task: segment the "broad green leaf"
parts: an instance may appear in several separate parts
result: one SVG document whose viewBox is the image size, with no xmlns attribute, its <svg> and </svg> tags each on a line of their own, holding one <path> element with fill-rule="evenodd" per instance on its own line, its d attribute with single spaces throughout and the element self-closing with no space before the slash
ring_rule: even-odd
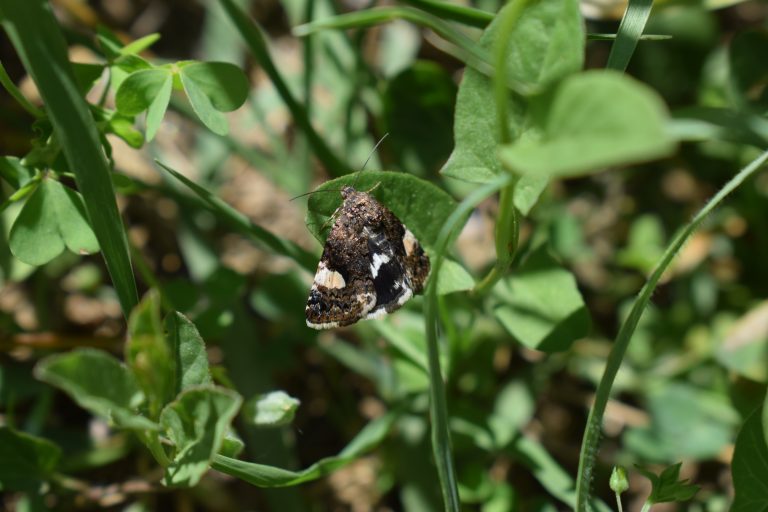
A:
<svg viewBox="0 0 768 512">
<path fill-rule="evenodd" d="M 223 136 L 228 134 L 228 125 L 226 117 L 214 106 L 211 99 L 206 92 L 197 81 L 182 73 L 180 76 L 185 91 L 195 113 L 205 126 L 215 133 Z"/>
<path fill-rule="evenodd" d="M 542 0 L 528 4 L 512 29 L 506 66 L 508 79 L 534 90 L 539 90 L 582 68 L 585 42 L 582 20 L 574 0 Z M 503 170 L 496 154 L 500 138 L 492 79 L 472 68 L 467 68 L 458 91 L 454 124 L 455 149 L 440 173 L 470 182 L 487 182 Z M 513 138 L 520 137 L 526 126 L 528 100 L 520 96 L 510 96 L 508 127 Z M 506 6 L 497 15 L 485 31 L 479 42 L 482 48 L 493 51 L 499 36 L 500 21 L 510 6 Z"/>
<path fill-rule="evenodd" d="M 658 477 L 655 473 L 638 466 L 637 470 L 651 481 L 652 485 L 652 489 L 651 494 L 647 501 L 651 504 L 669 502 L 681 502 L 690 500 L 699 490 L 699 486 L 687 483 L 687 480 L 679 480 L 679 474 L 682 462 L 666 467 Z"/>
<path fill-rule="evenodd" d="M 475 285 L 475 281 L 466 269 L 462 265 L 455 261 L 450 259 L 446 259 L 442 267 L 437 285 L 437 294 L 442 295 L 473 289 Z"/>
<path fill-rule="evenodd" d="M 609 166 L 633 163 L 667 156 L 674 150 L 675 142 L 666 129 L 668 114 L 659 96 L 648 87 L 622 74 L 608 71 L 589 71 L 566 79 L 554 92 L 552 97 L 542 99 L 541 137 L 521 139 L 501 149 L 500 156 L 505 166 L 516 173 L 532 173 L 558 177 L 577 176 L 598 172 Z"/>
<path fill-rule="evenodd" d="M 633 222 L 629 233 L 627 246 L 617 252 L 616 260 L 618 264 L 629 268 L 633 268 L 645 273 L 650 273 L 664 252 L 665 242 L 664 230 L 658 215 L 647 214 L 638 216 Z"/>
<path fill-rule="evenodd" d="M 96 124 L 85 100 L 78 89 L 68 59 L 66 41 L 48 2 L 21 0 L 4 0 L 0 8 L 3 12 L 0 19 L 25 68 L 36 84 L 44 103 L 56 139 L 60 143 L 68 168 L 74 173 L 90 219 L 123 312 L 126 317 L 138 300 L 125 231 L 117 206 L 110 169 Z"/>
<path fill-rule="evenodd" d="M 142 300 L 129 316 L 127 340 L 125 346 L 125 361 L 135 377 L 147 400 L 150 418 L 156 421 L 163 407 L 177 395 L 174 378 L 174 356 L 164 334 L 164 329 L 161 317 L 161 305 L 159 293 L 151 291 Z"/>
<path fill-rule="evenodd" d="M 338 455 L 322 459 L 303 470 L 293 471 L 267 465 L 246 462 L 219 455 L 215 456 L 211 467 L 216 470 L 239 478 L 253 485 L 260 487 L 283 487 L 296 485 L 322 477 L 350 463 L 379 444 L 389 432 L 398 415 L 390 412 L 366 425 L 358 434 Z"/>
<path fill-rule="evenodd" d="M 160 419 L 161 426 L 174 446 L 174 452 L 171 457 L 171 463 L 166 469 L 164 481 L 166 485 L 183 486 L 194 486 L 208 469 L 212 458 L 219 450 L 241 403 L 241 398 L 237 393 L 221 388 L 192 388 L 181 393 L 178 398 L 163 409 Z"/>
<path fill-rule="evenodd" d="M 19 260 L 32 265 L 42 265 L 59 255 L 66 248 L 77 254 L 90 254 L 99 251 L 99 245 L 89 223 L 81 195 L 51 178 L 42 180 L 36 190 L 31 194 L 13 225 L 9 238 L 9 244 L 12 252 Z"/>
<path fill-rule="evenodd" d="M 550 181 L 549 177 L 545 175 L 529 174 L 525 174 L 519 179 L 515 185 L 513 195 L 513 201 L 515 206 L 523 216 L 526 216 L 537 202 L 541 194 L 546 188 Z"/>
<path fill-rule="evenodd" d="M 158 428 L 155 424 L 138 414 L 138 408 L 144 401 L 144 396 L 131 372 L 115 358 L 103 351 L 91 349 L 77 349 L 65 354 L 49 356 L 39 362 L 35 368 L 35 376 L 39 379 L 63 390 L 82 407 L 99 416 L 114 420 L 117 425 L 125 428 L 152 429 Z"/>
<path fill-rule="evenodd" d="M 17 431 L 3 425 L 0 430 L 0 491 L 18 491 L 37 492 L 42 482 L 46 480 L 56 467 L 61 455 L 61 451 L 59 447 L 48 440 Z"/>
<path fill-rule="evenodd" d="M 151 141 L 157 132 L 161 123 L 170 101 L 172 90 L 173 77 L 169 74 L 165 79 L 156 95 L 152 100 L 147 110 L 146 121 L 146 137 L 147 141 Z"/>
<path fill-rule="evenodd" d="M 165 322 L 166 335 L 175 361 L 175 392 L 178 393 L 195 386 L 211 385 L 212 381 L 209 370 L 208 360 L 204 342 L 197 329 L 191 321 L 179 312 L 172 312 L 166 317 Z"/>
<path fill-rule="evenodd" d="M 121 84 L 116 94 L 115 101 L 117 109 L 121 114 L 130 116 L 138 114 L 150 108 L 157 98 L 165 96 L 165 91 L 169 85 L 168 80 L 172 80 L 173 75 L 170 69 L 158 68 L 144 69 L 131 73 Z M 161 107 L 157 106 L 156 110 Z"/>
<path fill-rule="evenodd" d="M 735 497 L 731 510 L 733 512 L 768 512 L 768 487 L 765 476 L 768 472 L 768 436 L 765 432 L 764 418 L 766 409 L 765 405 L 756 410 L 746 419 L 736 440 L 732 464 L 732 474 Z"/>
<path fill-rule="evenodd" d="M 229 112 L 238 109 L 246 101 L 249 90 L 249 81 L 241 69 L 233 64 L 224 62 L 193 62 L 180 65 L 180 75 L 185 87 L 191 82 L 210 100 L 210 104 L 217 110 L 221 112 Z"/>
<path fill-rule="evenodd" d="M 293 421 L 296 411 L 300 404 L 299 400 L 292 397 L 283 391 L 275 391 L 255 396 L 246 402 L 244 406 L 243 415 L 245 421 L 256 426 L 265 427 L 276 427 L 288 425 Z"/>
<path fill-rule="evenodd" d="M 521 380 L 513 380 L 502 387 L 497 394 L 493 410 L 488 419 L 488 427 L 493 435 L 495 447 L 502 449 L 510 443 L 522 430 L 532 418 L 535 406 L 531 392 Z"/>
<path fill-rule="evenodd" d="M 357 173 L 326 182 L 319 187 L 310 197 L 308 203 L 307 226 L 311 233 L 319 240 L 325 240 L 325 231 L 329 228 L 328 219 L 341 203 L 342 199 L 339 191 L 346 185 L 350 185 L 361 191 L 367 191 L 388 208 L 411 230 L 424 248 L 429 251 L 433 248 L 438 234 L 444 223 L 456 206 L 456 202 L 445 192 L 431 183 L 407 174 L 401 173 L 377 171 L 362 171 Z"/>
<path fill-rule="evenodd" d="M 547 247 L 541 247 L 531 254 L 514 274 L 500 282 L 495 289 L 500 300 L 494 311 L 497 318 L 507 330 L 511 334 L 521 343 L 527 347 L 546 352 L 566 351 L 575 340 L 586 335 L 590 327 L 590 318 L 573 275 L 559 264 L 548 252 Z"/>
</svg>

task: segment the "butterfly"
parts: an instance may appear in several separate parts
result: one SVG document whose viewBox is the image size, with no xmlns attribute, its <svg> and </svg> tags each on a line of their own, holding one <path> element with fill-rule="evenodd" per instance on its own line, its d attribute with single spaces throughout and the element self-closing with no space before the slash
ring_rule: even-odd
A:
<svg viewBox="0 0 768 512">
<path fill-rule="evenodd" d="M 368 193 L 358 191 L 349 185 L 340 190 L 344 203 L 333 213 L 334 222 L 326 241 L 305 308 L 307 326 L 317 329 L 326 329 L 350 325 L 362 319 L 379 318 L 398 309 L 414 295 L 422 292 L 430 269 L 429 258 L 411 231 L 387 208 Z"/>
</svg>

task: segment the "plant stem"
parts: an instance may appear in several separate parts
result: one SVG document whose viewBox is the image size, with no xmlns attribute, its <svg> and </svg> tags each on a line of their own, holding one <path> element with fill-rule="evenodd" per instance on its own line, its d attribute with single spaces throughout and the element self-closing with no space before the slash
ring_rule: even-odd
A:
<svg viewBox="0 0 768 512">
<path fill-rule="evenodd" d="M 28 112 L 37 119 L 44 117 L 44 112 L 27 100 L 27 99 L 16 86 L 11 79 L 1 61 L 0 64 L 0 83 L 15 100 Z"/>
<path fill-rule="evenodd" d="M 728 195 L 759 169 L 768 159 L 768 151 L 765 151 L 737 174 L 710 200 L 684 228 L 679 231 L 662 256 L 653 272 L 639 293 L 633 304 L 631 311 L 621 326 L 608 358 L 605 370 L 597 389 L 595 400 L 588 416 L 581 449 L 576 488 L 576 510 L 580 512 L 588 512 L 589 492 L 599 443 L 602 421 L 612 386 L 632 336 L 658 282 L 680 249 L 711 211 L 715 209 Z"/>
<path fill-rule="evenodd" d="M 434 259 L 426 293 L 425 306 L 425 326 L 427 345 L 430 387 L 430 409 L 432 433 L 432 447 L 437 467 L 445 509 L 451 512 L 458 512 L 460 508 L 457 484 L 453 462 L 445 389 L 445 385 L 440 366 L 440 351 L 438 337 L 438 328 L 439 310 L 437 292 L 437 285 L 440 270 L 442 266 L 449 242 L 453 239 L 461 220 L 480 202 L 508 184 L 512 178 L 507 175 L 501 175 L 495 180 L 478 188 L 462 201 L 449 217 L 439 233 L 435 246 L 435 251 L 437 255 Z"/>
</svg>

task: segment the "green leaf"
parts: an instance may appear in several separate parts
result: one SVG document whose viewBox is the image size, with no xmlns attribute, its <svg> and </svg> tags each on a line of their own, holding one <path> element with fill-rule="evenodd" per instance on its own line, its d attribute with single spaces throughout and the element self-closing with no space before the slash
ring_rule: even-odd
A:
<svg viewBox="0 0 768 512">
<path fill-rule="evenodd" d="M 158 418 L 162 408 L 177 395 L 174 378 L 174 358 L 169 345 L 165 338 L 163 325 L 161 319 L 161 305 L 159 293 L 151 291 L 142 300 L 129 316 L 127 340 L 125 346 L 125 361 L 133 373 L 148 402 L 149 415 L 154 421 Z"/>
<path fill-rule="evenodd" d="M 2 23 L 25 68 L 36 84 L 42 98 L 56 138 L 60 143 L 69 169 L 75 173 L 78 189 L 81 193 L 125 317 L 138 301 L 125 231 L 117 206 L 109 167 L 100 138 L 99 131 L 88 107 L 78 88 L 68 60 L 67 50 L 68 46 L 49 3 L 23 0 L 7 0 L 2 3 Z"/>
<path fill-rule="evenodd" d="M 58 464 L 61 454 L 60 448 L 48 440 L 17 431 L 3 425 L 0 429 L 0 474 L 0 491 L 24 491 L 33 493 L 37 492 L 42 482 L 46 481 Z"/>
<path fill-rule="evenodd" d="M 35 376 L 39 379 L 63 390 L 82 407 L 99 416 L 114 420 L 117 425 L 125 428 L 156 429 L 156 425 L 137 413 L 138 408 L 144 401 L 144 396 L 131 372 L 115 358 L 103 351 L 92 349 L 77 349 L 65 354 L 49 356 L 39 362 L 35 368 Z"/>
<path fill-rule="evenodd" d="M 437 285 L 437 294 L 442 295 L 473 289 L 475 285 L 475 280 L 463 266 L 454 260 L 446 259 L 442 267 Z"/>
<path fill-rule="evenodd" d="M 165 79 L 156 95 L 152 100 L 147 110 L 146 121 L 146 137 L 147 141 L 152 141 L 159 128 L 170 101 L 172 90 L 173 77 L 170 75 Z"/>
<path fill-rule="evenodd" d="M 514 275 L 501 281 L 495 289 L 500 300 L 494 311 L 497 318 L 511 335 L 527 347 L 546 352 L 554 352 L 567 350 L 575 340 L 584 336 L 589 332 L 590 324 L 589 316 L 573 275 L 562 267 L 548 252 L 547 247 L 541 247 L 531 254 Z"/>
<path fill-rule="evenodd" d="M 209 370 L 208 360 L 204 342 L 197 329 L 191 321 L 179 312 L 172 312 L 165 318 L 165 327 L 169 344 L 175 360 L 175 389 L 176 393 L 198 386 L 210 385 L 212 381 Z"/>
<path fill-rule="evenodd" d="M 508 79 L 520 83 L 533 90 L 539 90 L 582 68 L 585 42 L 582 21 L 576 1 L 541 0 L 526 7 L 512 29 L 506 67 Z M 455 149 L 440 173 L 470 182 L 488 182 L 503 169 L 496 153 L 500 138 L 492 79 L 472 68 L 467 68 L 458 91 L 454 124 Z M 526 126 L 528 100 L 520 96 L 511 96 L 510 103 L 509 128 L 514 137 L 519 137 Z M 505 12 L 514 6 L 508 5 L 499 12 L 478 41 L 482 48 L 490 50 L 494 47 L 500 35 L 499 28 Z"/>
<path fill-rule="evenodd" d="M 639 270 L 645 273 L 649 273 L 663 254 L 665 246 L 665 237 L 663 227 L 658 215 L 647 214 L 636 217 L 630 229 L 627 246 L 619 251 L 616 256 L 616 262 L 620 265 Z"/>
<path fill-rule="evenodd" d="M 768 472 L 768 436 L 765 430 L 767 423 L 763 417 L 768 409 L 764 406 L 755 411 L 746 419 L 736 440 L 732 463 L 732 474 L 735 497 L 731 510 L 733 512 L 763 512 L 768 511 L 768 487 L 765 476 Z"/>
<path fill-rule="evenodd" d="M 158 68 L 140 70 L 132 73 L 122 82 L 116 94 L 115 101 L 118 112 L 127 116 L 136 115 L 148 109 L 156 102 L 158 97 L 162 98 L 166 95 L 165 91 L 172 85 L 173 73 L 168 69 Z M 171 93 L 168 89 L 168 98 Z M 160 109 L 159 104 L 155 109 Z"/>
<path fill-rule="evenodd" d="M 195 113 L 205 126 L 215 133 L 223 136 L 228 134 L 228 126 L 226 118 L 219 110 L 215 108 L 210 97 L 206 93 L 206 92 L 196 81 L 182 73 L 181 80 L 185 91 Z"/>
<path fill-rule="evenodd" d="M 637 470 L 651 481 L 652 487 L 652 491 L 650 496 L 647 501 L 652 504 L 668 502 L 680 502 L 689 500 L 699 491 L 699 486 L 687 483 L 689 480 L 679 480 L 679 474 L 682 462 L 664 468 L 662 473 L 658 476 L 652 472 L 636 465 Z"/>
<path fill-rule="evenodd" d="M 27 201 L 13 225 L 9 238 L 9 244 L 12 252 L 19 260 L 32 265 L 43 265 L 62 253 L 65 247 L 76 254 L 90 254 L 99 251 L 99 245 L 88 221 L 82 198 L 79 193 L 52 179 L 43 179 Z"/>
<path fill-rule="evenodd" d="M 361 172 L 325 182 L 310 197 L 308 203 L 307 226 L 311 233 L 320 241 L 324 240 L 322 228 L 328 228 L 327 220 L 341 203 L 340 191 L 343 186 L 350 185 L 361 191 L 367 191 L 388 208 L 411 230 L 424 248 L 429 252 L 433 249 L 438 234 L 444 223 L 457 204 L 448 194 L 431 183 L 403 173 L 376 171 L 361 171 Z"/>
<path fill-rule="evenodd" d="M 524 217 L 526 216 L 537 202 L 540 196 L 546 188 L 550 181 L 549 177 L 545 175 L 529 174 L 525 174 L 519 179 L 515 185 L 513 195 L 513 201 L 514 205 Z"/>
<path fill-rule="evenodd" d="M 390 430 L 399 415 L 390 412 L 366 425 L 358 434 L 338 455 L 322 459 L 302 471 L 291 471 L 268 465 L 245 462 L 220 455 L 215 456 L 211 465 L 213 469 L 239 478 L 253 485 L 260 487 L 284 487 L 296 485 L 322 477 L 354 461 L 361 455 L 372 449 L 382 441 Z"/>
<path fill-rule="evenodd" d="M 245 421 L 256 426 L 265 427 L 277 427 L 288 425 L 293 421 L 296 411 L 300 404 L 299 400 L 282 391 L 275 391 L 255 396 L 246 402 L 244 406 L 243 416 Z"/>
<path fill-rule="evenodd" d="M 192 388 L 181 393 L 178 398 L 163 409 L 160 419 L 161 426 L 174 446 L 174 452 L 171 458 L 171 463 L 166 469 L 164 481 L 166 485 L 181 486 L 194 486 L 208 469 L 212 458 L 220 449 L 231 422 L 241 404 L 241 398 L 237 393 L 221 388 Z"/>
<path fill-rule="evenodd" d="M 153 33 L 142 37 L 126 45 L 119 50 L 122 55 L 128 55 L 137 54 L 147 49 L 160 39 L 161 35 L 157 33 Z"/>
<path fill-rule="evenodd" d="M 4 179 L 11 187 L 17 190 L 30 181 L 34 175 L 34 171 L 24 166 L 18 158 L 10 156 L 2 156 L 0 159 L 0 178 Z"/>
<path fill-rule="evenodd" d="M 768 359 L 768 333 L 766 328 L 757 326 L 765 326 L 768 315 L 768 301 L 763 301 L 752 308 L 732 325 L 728 329 L 723 339 L 716 343 L 715 357 L 720 364 L 746 378 L 763 383 L 768 382 L 768 368 L 765 363 Z"/>
<path fill-rule="evenodd" d="M 540 124 L 542 137 L 521 139 L 501 149 L 500 156 L 505 166 L 517 174 L 533 173 L 557 177 L 585 175 L 600 171 L 608 166 L 619 165 L 654 159 L 669 155 L 674 150 L 675 142 L 666 129 L 668 114 L 659 96 L 648 87 L 622 74 L 608 71 L 591 71 L 576 75 L 566 80 L 554 91 L 553 96 L 540 100 L 543 114 Z"/>
<path fill-rule="evenodd" d="M 661 461 L 677 458 L 689 457 L 697 459 L 704 459 L 715 457 L 732 440 L 732 432 L 738 418 L 726 399 L 717 393 L 696 388 L 690 384 L 675 381 L 649 387 L 647 394 L 648 407 L 652 420 L 648 427 L 634 427 L 627 430 L 624 435 L 625 446 L 645 459 Z"/>
<path fill-rule="evenodd" d="M 105 66 L 102 64 L 71 63 L 75 78 L 82 94 L 84 95 L 90 91 L 90 90 L 103 73 Z"/>
<path fill-rule="evenodd" d="M 133 120 L 134 119 L 116 114 L 109 119 L 107 127 L 108 130 L 124 141 L 131 147 L 135 149 L 141 148 L 144 142 L 144 135 L 134 127 Z"/>
<path fill-rule="evenodd" d="M 220 449 L 219 454 L 225 457 L 235 458 L 244 450 L 244 443 L 235 430 L 230 428 L 224 438 Z"/>
<path fill-rule="evenodd" d="M 249 84 L 248 79 L 241 69 L 233 64 L 224 62 L 193 62 L 186 64 L 180 65 L 180 73 L 182 81 L 186 89 L 188 83 L 194 83 L 201 92 L 210 100 L 210 104 L 217 110 L 221 112 L 229 112 L 238 109 L 246 101 L 249 90 Z"/>
</svg>

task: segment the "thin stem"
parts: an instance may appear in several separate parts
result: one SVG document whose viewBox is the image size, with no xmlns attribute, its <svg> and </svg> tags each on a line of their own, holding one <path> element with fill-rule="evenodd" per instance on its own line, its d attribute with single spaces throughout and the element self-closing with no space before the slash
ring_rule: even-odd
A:
<svg viewBox="0 0 768 512">
<path fill-rule="evenodd" d="M 427 287 L 425 305 L 425 326 L 427 345 L 430 387 L 430 409 L 432 433 L 432 446 L 438 472 L 445 509 L 451 512 L 458 512 L 460 508 L 456 476 L 452 458 L 452 451 L 444 380 L 440 366 L 440 352 L 438 338 L 438 330 L 439 310 L 437 292 L 437 283 L 449 242 L 453 239 L 460 222 L 478 203 L 510 183 L 511 177 L 507 175 L 502 175 L 492 182 L 477 189 L 461 202 L 449 217 L 439 233 L 435 246 L 436 257 L 433 262 L 431 276 Z"/>
<path fill-rule="evenodd" d="M 588 416 L 581 449 L 576 488 L 576 511 L 587 512 L 589 508 L 589 489 L 593 475 L 600 438 L 602 420 L 614 381 L 633 334 L 654 290 L 660 279 L 680 249 L 708 215 L 712 211 L 733 191 L 760 168 L 768 159 L 768 151 L 765 151 L 730 180 L 697 214 L 688 225 L 681 229 L 667 248 L 653 272 L 639 293 L 633 304 L 631 311 L 621 326 L 608 358 L 605 370 L 597 389 L 595 400 Z"/>
<path fill-rule="evenodd" d="M 28 112 L 37 119 L 44 117 L 44 112 L 33 104 L 24 96 L 11 79 L 1 61 L 0 64 L 0 83 L 15 100 Z"/>
</svg>

